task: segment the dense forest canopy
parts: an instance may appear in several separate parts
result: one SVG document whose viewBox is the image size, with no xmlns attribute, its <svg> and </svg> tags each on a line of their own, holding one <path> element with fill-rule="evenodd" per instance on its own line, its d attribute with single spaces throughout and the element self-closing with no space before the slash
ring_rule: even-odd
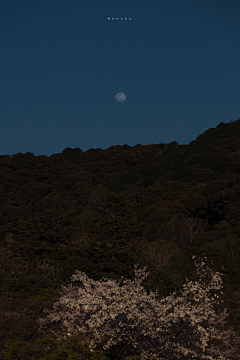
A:
<svg viewBox="0 0 240 360">
<path fill-rule="evenodd" d="M 215 128 L 210 128 L 188 145 L 179 145 L 176 141 L 166 144 L 112 146 L 105 150 L 92 148 L 84 152 L 79 148 L 67 148 L 59 154 L 35 156 L 31 153 L 0 156 L 0 301 L 1 305 L 0 334 L 2 348 L 7 338 L 30 341 L 36 337 L 36 321 L 45 306 L 50 308 L 59 295 L 61 284 L 67 283 L 71 275 L 77 270 L 84 272 L 92 279 L 97 280 L 103 277 L 118 280 L 122 277 L 133 279 L 135 264 L 148 267 L 149 275 L 144 281 L 144 286 L 147 291 L 158 289 L 159 296 L 165 296 L 175 289 L 179 290 L 187 276 L 194 278 L 192 256 L 207 256 L 217 271 L 224 265 L 224 290 L 225 302 L 222 306 L 231 310 L 229 320 L 239 331 L 240 327 L 239 305 L 240 301 L 240 119 L 230 123 L 221 123 Z"/>
</svg>

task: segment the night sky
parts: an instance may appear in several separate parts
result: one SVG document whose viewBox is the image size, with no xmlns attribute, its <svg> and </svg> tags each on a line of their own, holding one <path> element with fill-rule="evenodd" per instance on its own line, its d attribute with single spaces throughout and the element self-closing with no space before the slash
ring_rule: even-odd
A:
<svg viewBox="0 0 240 360">
<path fill-rule="evenodd" d="M 105 149 L 113 145 L 155 144 L 176 141 L 180 144 L 186 144 L 211 127 L 215 127 L 221 122 L 229 122 L 240 118 L 240 0 L 47 0 L 0 0 L 0 155 L 31 152 L 35 155 L 50 155 L 61 152 L 68 147 L 78 147 L 85 151 L 91 148 Z M 121 91 L 126 95 L 126 101 L 117 101 L 114 96 Z"/>
</svg>

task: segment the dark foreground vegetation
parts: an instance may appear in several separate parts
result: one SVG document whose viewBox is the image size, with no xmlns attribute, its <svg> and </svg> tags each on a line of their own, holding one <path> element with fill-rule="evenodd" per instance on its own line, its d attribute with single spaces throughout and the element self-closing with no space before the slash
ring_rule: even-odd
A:
<svg viewBox="0 0 240 360">
<path fill-rule="evenodd" d="M 67 282 L 75 270 L 80 270 L 95 280 L 105 277 L 118 280 L 122 277 L 133 280 L 135 263 L 151 272 L 142 284 L 147 292 L 158 289 L 159 296 L 164 297 L 175 290 L 179 292 L 187 276 L 191 279 L 193 268 L 192 256 L 205 256 L 213 262 L 212 268 L 219 271 L 224 266 L 224 302 L 218 308 L 228 308 L 229 315 L 226 326 L 234 326 L 236 333 L 240 331 L 240 120 L 230 123 L 221 123 L 215 128 L 209 129 L 188 145 L 179 145 L 175 142 L 141 146 L 113 146 L 105 150 L 91 149 L 84 152 L 79 148 L 67 148 L 61 153 L 50 156 L 35 156 L 31 153 L 0 156 L 0 359 L 7 360 L 40 359 L 44 360 L 81 359 L 102 360 L 107 359 L 106 354 L 99 350 L 92 353 L 81 337 L 74 336 L 61 343 L 49 334 L 39 336 L 37 321 L 43 315 L 44 309 L 50 309 L 60 296 L 61 285 Z"/>
</svg>

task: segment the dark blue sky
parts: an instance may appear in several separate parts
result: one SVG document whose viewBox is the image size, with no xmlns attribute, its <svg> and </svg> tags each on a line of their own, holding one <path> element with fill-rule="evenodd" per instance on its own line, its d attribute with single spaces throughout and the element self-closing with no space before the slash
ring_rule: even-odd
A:
<svg viewBox="0 0 240 360">
<path fill-rule="evenodd" d="M 107 148 L 113 145 L 152 144 L 175 141 L 181 144 L 187 144 L 210 127 L 215 127 L 221 122 L 240 119 L 240 0 L 226 0 L 39 0 L 0 0 L 0 155 L 31 152 L 37 155 L 58 153 L 68 147 L 79 147 L 84 151 L 90 148 Z M 125 102 L 117 102 L 114 95 L 123 91 L 126 95 Z"/>
</svg>

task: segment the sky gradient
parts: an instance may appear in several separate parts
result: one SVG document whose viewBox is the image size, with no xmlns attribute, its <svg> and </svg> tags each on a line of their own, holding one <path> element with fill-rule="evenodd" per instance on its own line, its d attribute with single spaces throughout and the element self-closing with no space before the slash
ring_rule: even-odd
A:
<svg viewBox="0 0 240 360">
<path fill-rule="evenodd" d="M 61 152 L 68 147 L 78 147 L 85 151 L 91 148 L 105 149 L 113 145 L 155 144 L 176 141 L 180 144 L 187 144 L 210 127 L 216 127 L 219 123 L 240 119 L 240 0 L 228 0 L 41 0 L 1 0 L 0 5 L 0 155 L 31 152 L 35 155 L 50 155 Z M 126 93 L 126 101 L 116 102 L 115 96 L 118 92 Z"/>
</svg>

